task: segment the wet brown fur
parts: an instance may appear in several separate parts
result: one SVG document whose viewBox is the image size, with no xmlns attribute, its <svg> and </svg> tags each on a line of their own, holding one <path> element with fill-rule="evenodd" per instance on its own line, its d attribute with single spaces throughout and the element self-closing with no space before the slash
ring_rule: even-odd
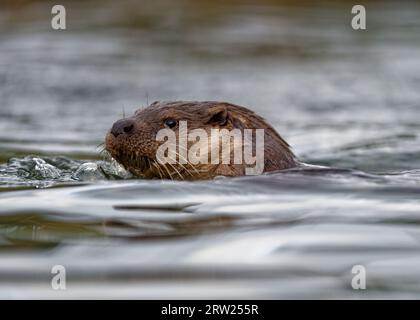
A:
<svg viewBox="0 0 420 320">
<path fill-rule="evenodd" d="M 174 119 L 178 121 L 187 121 L 188 130 L 201 128 L 206 130 L 209 135 L 212 128 L 226 129 L 231 130 L 235 128 L 240 129 L 265 129 L 264 144 L 264 172 L 268 172 L 295 167 L 297 162 L 294 155 L 286 141 L 261 117 L 249 109 L 229 103 L 209 101 L 203 102 L 177 101 L 173 102 L 155 102 L 143 109 L 138 110 L 135 115 L 127 119 L 134 120 L 134 129 L 132 133 L 114 137 L 111 133 L 107 133 L 105 145 L 109 154 L 134 175 L 149 178 L 188 180 L 197 180 L 210 179 L 216 176 L 240 176 L 245 174 L 245 165 L 231 164 L 200 164 L 194 165 L 190 163 L 184 164 L 159 164 L 156 159 L 156 152 L 161 142 L 155 140 L 158 131 L 165 128 L 164 123 L 166 119 Z M 178 126 L 172 129 L 178 131 Z"/>
</svg>

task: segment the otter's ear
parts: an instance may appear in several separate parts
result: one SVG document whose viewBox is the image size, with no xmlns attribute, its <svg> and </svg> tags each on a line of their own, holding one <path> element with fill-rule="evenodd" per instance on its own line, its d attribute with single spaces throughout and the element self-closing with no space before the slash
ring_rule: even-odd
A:
<svg viewBox="0 0 420 320">
<path fill-rule="evenodd" d="M 216 123 L 219 125 L 224 125 L 227 123 L 228 117 L 228 112 L 226 107 L 224 106 L 217 106 L 215 107 L 209 108 L 208 113 L 208 119 L 207 123 Z"/>
</svg>

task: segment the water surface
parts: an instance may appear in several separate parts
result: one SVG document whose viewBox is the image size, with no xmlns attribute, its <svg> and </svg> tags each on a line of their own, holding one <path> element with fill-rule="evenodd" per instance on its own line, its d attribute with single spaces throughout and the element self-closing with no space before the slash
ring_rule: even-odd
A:
<svg viewBox="0 0 420 320">
<path fill-rule="evenodd" d="M 7 4 L 0 12 L 0 298 L 420 298 L 420 90 L 420 6 L 414 1 L 395 6 L 387 2 L 371 1 L 368 6 L 368 30 L 360 32 L 350 29 L 350 3 L 294 4 L 271 1 L 245 2 L 233 4 L 160 1 L 141 3 L 126 0 L 121 2 L 101 1 L 76 2 L 67 6 L 67 31 L 50 30 L 50 2 L 27 1 L 19 7 Z M 114 121 L 155 100 L 223 100 L 246 106 L 264 116 L 293 147 L 294 151 L 303 162 L 331 168 L 298 169 L 257 177 L 227 178 L 199 182 L 135 180 L 101 156 L 98 147 Z M 51 288 L 51 267 L 62 264 L 67 269 L 67 291 L 56 291 Z M 352 290 L 352 266 L 363 265 L 367 271 L 367 291 Z"/>
</svg>

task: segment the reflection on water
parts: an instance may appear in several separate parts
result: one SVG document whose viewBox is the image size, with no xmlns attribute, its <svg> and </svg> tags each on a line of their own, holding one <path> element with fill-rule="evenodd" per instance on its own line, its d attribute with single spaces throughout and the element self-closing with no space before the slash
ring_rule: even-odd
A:
<svg viewBox="0 0 420 320">
<path fill-rule="evenodd" d="M 8 258 L 1 263 L 1 273 L 11 284 L 22 278 L 32 280 L 24 296 L 41 296 L 58 297 L 49 288 L 48 271 L 54 263 L 66 265 L 72 289 L 61 294 L 62 297 L 112 297 L 112 293 L 103 293 L 103 287 L 119 289 L 121 293 L 114 297 L 222 297 L 263 297 L 267 298 L 300 297 L 364 297 L 417 296 L 419 273 L 418 265 L 420 206 L 418 199 L 420 180 L 418 175 L 371 176 L 356 172 L 328 169 L 305 169 L 254 177 L 215 180 L 211 182 L 129 181 L 95 183 L 87 186 L 9 192 L 0 194 L 1 231 L 3 255 Z M 362 263 L 369 270 L 368 291 L 361 296 L 350 289 L 351 266 Z M 411 184 L 404 180 L 411 177 Z"/>
<path fill-rule="evenodd" d="M 420 232 L 420 140 L 419 136 L 420 6 L 414 1 L 395 7 L 388 2 L 368 2 L 368 31 L 356 32 L 349 27 L 351 4 L 309 3 L 292 4 L 267 0 L 226 5 L 218 2 L 170 1 L 138 2 L 78 2 L 68 5 L 68 30 L 59 33 L 49 29 L 50 2 L 25 1 L 18 7 L 8 3 L 0 13 L 0 272 L 0 298 L 30 297 L 169 298 L 420 298 Z M 307 163 L 344 169 L 311 167 L 256 177 L 222 178 L 204 182 L 152 181 L 133 179 L 114 164 L 101 159 L 98 147 L 113 121 L 154 100 L 182 100 L 224 100 L 251 107 L 270 121 L 293 147 L 299 158 Z M 68 289 L 60 293 L 50 288 L 51 266 L 66 265 Z M 366 267 L 368 291 L 351 290 L 351 268 L 358 263 Z"/>
</svg>

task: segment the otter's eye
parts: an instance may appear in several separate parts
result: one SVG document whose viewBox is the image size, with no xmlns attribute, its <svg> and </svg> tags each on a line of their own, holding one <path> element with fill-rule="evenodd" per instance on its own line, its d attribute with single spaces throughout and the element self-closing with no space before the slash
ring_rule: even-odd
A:
<svg viewBox="0 0 420 320">
<path fill-rule="evenodd" d="M 170 128 L 174 128 L 177 124 L 177 121 L 173 119 L 166 119 L 164 123 L 166 127 Z"/>
</svg>

